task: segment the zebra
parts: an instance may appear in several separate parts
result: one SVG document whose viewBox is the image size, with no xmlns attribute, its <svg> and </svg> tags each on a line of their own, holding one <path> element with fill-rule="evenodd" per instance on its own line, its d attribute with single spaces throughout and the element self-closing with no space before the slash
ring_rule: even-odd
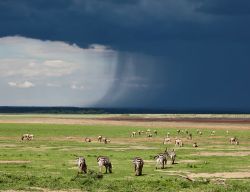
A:
<svg viewBox="0 0 250 192">
<path fill-rule="evenodd" d="M 167 138 L 164 138 L 163 144 L 165 145 L 166 144 L 171 143 L 171 139 L 169 137 L 165 137 Z"/>
<path fill-rule="evenodd" d="M 192 133 L 189 133 L 188 135 L 188 139 L 191 140 L 192 140 Z"/>
<path fill-rule="evenodd" d="M 34 136 L 33 134 L 29 134 L 28 139 L 29 140 L 33 140 Z"/>
<path fill-rule="evenodd" d="M 105 172 L 106 174 L 108 170 L 110 174 L 111 172 L 112 174 L 112 165 L 108 157 L 102 156 L 98 156 L 97 159 L 98 164 L 99 168 L 99 172 L 102 172 L 102 167 L 104 166 L 106 170 Z"/>
<path fill-rule="evenodd" d="M 156 166 L 155 167 L 157 170 L 158 166 L 159 164 L 160 166 L 161 167 L 159 168 L 164 169 L 164 165 L 168 164 L 167 163 L 167 155 L 165 154 L 159 154 L 154 157 L 154 158 L 156 161 Z"/>
<path fill-rule="evenodd" d="M 194 142 L 193 145 L 193 147 L 197 148 L 198 147 L 197 142 Z"/>
<path fill-rule="evenodd" d="M 158 131 L 157 133 L 157 130 L 154 130 L 154 134 L 157 135 Z"/>
<path fill-rule="evenodd" d="M 170 135 L 169 131 L 168 133 L 167 131 L 167 137 L 171 136 Z"/>
<path fill-rule="evenodd" d="M 87 137 L 85 138 L 85 142 L 91 142 L 91 139 Z"/>
<path fill-rule="evenodd" d="M 215 131 L 211 131 L 211 136 L 214 136 L 215 135 Z"/>
<path fill-rule="evenodd" d="M 135 157 L 132 162 L 134 165 L 135 176 L 139 176 L 142 175 L 142 171 L 144 163 L 143 159 L 139 157 Z"/>
<path fill-rule="evenodd" d="M 136 136 L 136 132 L 132 132 L 131 137 L 135 137 Z"/>
<path fill-rule="evenodd" d="M 138 131 L 138 135 L 141 135 L 142 132 L 139 130 Z"/>
<path fill-rule="evenodd" d="M 110 143 L 112 141 L 109 139 L 105 138 L 101 139 L 103 140 L 104 144 Z"/>
<path fill-rule="evenodd" d="M 87 173 L 87 168 L 86 161 L 84 157 L 81 157 L 77 158 L 77 164 L 79 169 L 78 173 L 79 175 L 79 171 L 81 174 L 81 172 L 83 173 Z"/>
<path fill-rule="evenodd" d="M 30 140 L 28 141 L 33 140 L 34 136 L 33 134 L 23 134 L 21 138 L 21 140 Z"/>
<path fill-rule="evenodd" d="M 147 137 L 152 137 L 153 135 L 149 132 L 147 135 Z"/>
<path fill-rule="evenodd" d="M 181 139 L 176 139 L 175 142 L 175 146 L 177 146 L 182 147 L 183 145 L 183 143 Z"/>
<path fill-rule="evenodd" d="M 98 137 L 98 141 L 101 142 L 103 137 L 101 135 L 99 136 Z"/>
<path fill-rule="evenodd" d="M 164 153 L 165 154 L 167 154 L 165 155 L 171 159 L 171 163 L 174 164 L 175 164 L 175 160 L 177 155 L 176 154 L 174 148 L 172 151 L 168 151 L 166 147 L 166 149 Z"/>
<path fill-rule="evenodd" d="M 230 137 L 230 144 L 240 145 L 239 144 L 239 142 L 237 138 L 236 137 L 232 137 L 231 139 Z"/>
</svg>

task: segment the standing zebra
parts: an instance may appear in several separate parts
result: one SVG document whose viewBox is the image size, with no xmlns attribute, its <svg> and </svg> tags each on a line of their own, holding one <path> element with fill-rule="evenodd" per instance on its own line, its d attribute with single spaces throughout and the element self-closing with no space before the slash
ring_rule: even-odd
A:
<svg viewBox="0 0 250 192">
<path fill-rule="evenodd" d="M 154 134 L 157 135 L 158 131 L 157 133 L 157 130 L 154 130 Z"/>
<path fill-rule="evenodd" d="M 97 139 L 98 139 L 98 142 L 101 142 L 103 137 L 100 135 L 99 135 Z"/>
<path fill-rule="evenodd" d="M 135 176 L 139 176 L 142 175 L 142 171 L 144 163 L 143 159 L 139 157 L 135 157 L 133 160 L 134 168 L 135 172 Z"/>
<path fill-rule="evenodd" d="M 108 169 L 109 173 L 112 173 L 112 165 L 108 157 L 100 156 L 99 157 L 98 155 L 97 160 L 99 167 L 99 172 L 102 172 L 102 168 L 103 166 L 107 169 L 106 170 L 105 172 L 106 174 Z"/>
<path fill-rule="evenodd" d="M 168 164 L 167 163 L 167 157 L 165 153 L 163 154 L 159 154 L 154 157 L 155 161 L 156 159 L 156 166 L 155 167 L 157 170 L 158 166 L 159 164 L 160 166 L 161 167 L 159 168 L 164 169 L 164 165 Z"/>
<path fill-rule="evenodd" d="M 183 143 L 181 139 L 176 139 L 175 142 L 175 146 L 183 147 Z"/>
<path fill-rule="evenodd" d="M 79 157 L 77 160 L 77 164 L 79 169 L 78 173 L 79 175 L 79 172 L 83 173 L 87 173 L 87 167 L 86 162 L 84 157 Z"/>
<path fill-rule="evenodd" d="M 174 148 L 172 151 L 168 151 L 166 147 L 165 153 L 171 160 L 172 164 L 174 164 L 175 163 L 176 155 Z"/>
<path fill-rule="evenodd" d="M 230 144 L 240 145 L 239 144 L 239 142 L 237 138 L 236 137 L 232 137 L 231 139 L 230 137 Z"/>
</svg>

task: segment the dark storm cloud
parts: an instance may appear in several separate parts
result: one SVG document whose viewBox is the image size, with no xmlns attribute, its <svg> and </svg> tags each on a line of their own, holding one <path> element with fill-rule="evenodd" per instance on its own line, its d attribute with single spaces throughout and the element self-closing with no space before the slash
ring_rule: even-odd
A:
<svg viewBox="0 0 250 192">
<path fill-rule="evenodd" d="M 204 0 L 200 1 L 202 2 L 201 6 L 196 10 L 199 11 L 210 14 L 223 15 L 249 15 L 250 13 L 250 2 L 247 0 L 230 1 L 230 0 Z"/>
<path fill-rule="evenodd" d="M 250 46 L 249 36 L 250 30 L 249 22 L 250 2 L 246 0 L 138 0 L 55 0 L 51 1 L 41 0 L 25 0 L 21 1 L 6 0 L 0 2 L 0 36 L 19 35 L 41 39 L 58 40 L 76 44 L 83 47 L 93 43 L 108 45 L 120 52 L 119 62 L 116 71 L 116 81 L 108 94 L 100 101 L 98 105 L 115 106 L 164 107 L 168 108 L 227 109 L 250 109 L 249 97 L 250 93 L 247 88 L 249 86 L 250 78 L 247 73 L 250 69 L 249 64 L 250 58 L 249 54 Z"/>
</svg>

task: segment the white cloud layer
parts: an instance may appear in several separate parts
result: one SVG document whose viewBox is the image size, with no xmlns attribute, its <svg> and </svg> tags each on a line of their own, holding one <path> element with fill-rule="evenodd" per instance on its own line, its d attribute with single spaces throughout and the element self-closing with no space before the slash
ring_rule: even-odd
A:
<svg viewBox="0 0 250 192">
<path fill-rule="evenodd" d="M 8 82 L 8 83 L 10 87 L 25 88 L 30 88 L 35 86 L 32 82 L 26 81 L 24 82 Z"/>
<path fill-rule="evenodd" d="M 74 44 L 72 45 L 58 41 L 46 41 L 16 36 L 0 38 L 0 88 L 5 93 L 0 95 L 0 105 L 67 105 L 88 106 L 93 104 L 103 97 L 112 85 L 117 61 L 117 52 L 104 45 L 93 44 L 86 48 L 81 48 Z M 18 88 L 25 88 L 26 92 L 20 92 Z M 32 92 L 30 91 L 27 88 L 32 88 Z M 16 96 L 9 97 L 9 95 L 16 95 Z"/>
</svg>

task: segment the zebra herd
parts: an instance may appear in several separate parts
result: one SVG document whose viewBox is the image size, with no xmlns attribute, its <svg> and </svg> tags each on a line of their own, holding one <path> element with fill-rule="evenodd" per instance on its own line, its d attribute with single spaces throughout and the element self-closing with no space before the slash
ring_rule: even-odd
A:
<svg viewBox="0 0 250 192">
<path fill-rule="evenodd" d="M 130 136 L 132 137 L 136 137 L 136 135 L 140 135 L 138 136 L 143 135 L 144 135 L 145 133 L 146 137 L 153 137 L 153 135 L 157 135 L 158 134 L 157 130 L 153 130 L 153 131 L 152 133 L 150 129 L 147 129 L 145 132 L 140 130 L 136 131 L 138 132 L 134 131 L 132 132 Z"/>
<path fill-rule="evenodd" d="M 161 168 L 159 169 L 164 169 L 167 164 L 167 159 L 170 159 L 171 163 L 171 164 L 175 164 L 176 157 L 176 153 L 174 149 L 172 150 L 167 150 L 167 147 L 166 150 L 162 153 L 160 153 L 154 156 L 154 160 L 156 161 L 155 168 L 156 169 Z M 99 156 L 98 158 L 97 156 L 97 161 L 99 168 L 99 172 L 102 173 L 102 170 L 104 166 L 105 168 L 105 173 L 112 173 L 112 164 L 109 158 L 105 156 Z M 135 175 L 138 176 L 142 175 L 142 170 L 144 165 L 144 161 L 141 157 L 136 157 L 131 161 L 134 166 Z M 77 160 L 77 165 L 79 169 L 78 173 L 87 173 L 87 166 L 86 161 L 84 157 L 78 157 Z M 147 137 L 151 137 L 154 135 L 152 134 L 157 135 L 157 131 L 155 130 L 151 133 L 150 129 L 146 130 L 148 131 L 139 131 L 137 132 L 133 131 L 131 135 L 131 137 L 136 137 L 134 136 L 139 135 L 146 134 Z M 187 139 L 191 140 L 193 139 L 192 134 L 187 130 L 177 130 L 177 134 L 185 134 L 187 135 Z M 33 134 L 24 134 L 21 136 L 21 140 L 26 140 L 30 141 L 33 140 L 34 136 Z M 100 135 L 97 138 L 97 142 L 101 142 L 106 143 L 104 144 L 110 143 L 110 139 L 107 139 L 107 138 Z M 229 141 L 231 145 L 239 145 L 239 140 L 235 137 L 231 137 Z M 183 147 L 183 142 L 180 138 L 175 138 L 175 147 Z M 163 143 L 164 144 L 170 144 L 171 142 L 170 134 L 168 131 L 166 139 L 165 137 Z M 86 137 L 84 142 L 92 142 L 91 138 Z M 198 129 L 196 130 L 197 134 L 201 136 L 202 132 Z M 198 146 L 197 142 L 194 142 L 192 146 L 196 148 Z M 216 132 L 215 131 L 211 131 L 211 136 L 214 136 Z M 229 134 L 229 131 L 226 131 L 227 134 Z"/>
<path fill-rule="evenodd" d="M 159 167 L 162 169 L 164 169 L 164 167 L 167 163 L 167 159 L 170 158 L 172 164 L 176 163 L 175 162 L 176 156 L 175 149 L 168 151 L 166 147 L 166 150 L 162 153 L 158 154 L 153 158 L 157 161 L 156 162 L 155 168 L 158 169 Z M 105 156 L 99 156 L 97 157 L 97 161 L 99 168 L 99 172 L 102 173 L 102 168 L 105 167 L 105 173 L 112 173 L 112 164 L 109 158 Z M 134 171 L 136 176 L 138 176 L 142 175 L 142 171 L 144 164 L 144 160 L 140 157 L 136 157 L 132 160 L 132 164 L 134 165 Z M 78 174 L 81 173 L 87 173 L 87 166 L 86 161 L 84 157 L 78 157 L 77 160 L 77 165 L 79 169 Z"/>
</svg>

